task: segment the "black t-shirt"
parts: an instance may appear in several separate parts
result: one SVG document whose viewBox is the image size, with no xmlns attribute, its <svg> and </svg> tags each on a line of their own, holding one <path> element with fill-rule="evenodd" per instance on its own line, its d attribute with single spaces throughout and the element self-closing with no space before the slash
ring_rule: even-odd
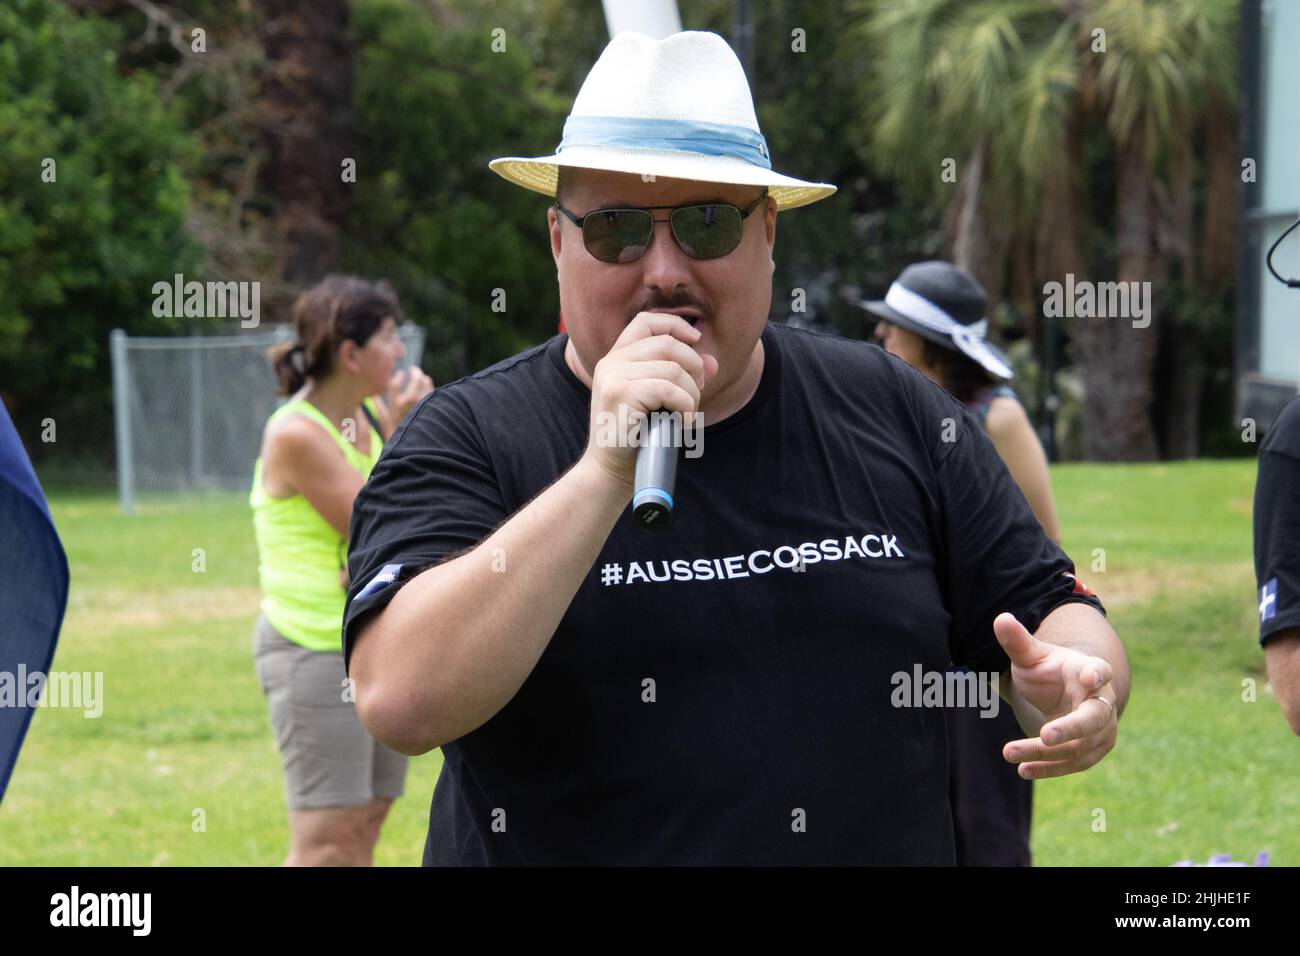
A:
<svg viewBox="0 0 1300 956">
<path fill-rule="evenodd" d="M 425 864 L 953 864 L 944 714 L 939 707 L 893 707 L 894 674 L 940 671 L 955 661 L 977 671 L 1003 671 L 1009 664 L 990 627 L 997 613 L 1012 610 L 1032 633 L 1051 609 L 1070 600 L 1102 607 L 1073 577 L 1070 560 L 1045 534 L 979 425 L 952 396 L 874 345 L 769 323 L 763 334 L 765 365 L 756 394 L 739 412 L 703 431 L 702 455 L 680 459 L 672 523 L 664 531 L 644 531 L 624 512 L 532 673 L 513 699 L 487 723 L 443 747 L 445 763 L 433 795 Z M 590 394 L 564 363 L 564 335 L 433 393 L 405 420 L 355 502 L 351 527 L 351 590 L 343 629 L 345 658 L 361 621 L 421 569 L 480 541 L 577 461 L 587 443 Z"/>
<path fill-rule="evenodd" d="M 1280 631 L 1300 627 L 1300 399 L 1292 398 L 1274 419 L 1260 448 L 1253 517 L 1257 592 L 1261 643 Z"/>
</svg>

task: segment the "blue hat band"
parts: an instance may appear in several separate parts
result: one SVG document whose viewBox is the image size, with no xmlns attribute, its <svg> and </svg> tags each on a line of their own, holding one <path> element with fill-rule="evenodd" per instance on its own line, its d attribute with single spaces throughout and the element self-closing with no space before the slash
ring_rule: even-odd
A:
<svg viewBox="0 0 1300 956">
<path fill-rule="evenodd" d="M 565 122 L 562 140 L 556 151 L 557 155 L 570 147 L 617 147 L 639 149 L 653 149 L 735 157 L 765 169 L 772 169 L 765 140 L 761 133 L 741 126 L 683 120 L 630 118 L 626 117 L 569 117 Z"/>
</svg>

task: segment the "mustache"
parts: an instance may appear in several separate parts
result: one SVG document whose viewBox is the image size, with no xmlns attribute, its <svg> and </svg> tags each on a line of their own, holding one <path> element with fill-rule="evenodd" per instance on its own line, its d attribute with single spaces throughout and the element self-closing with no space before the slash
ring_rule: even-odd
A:
<svg viewBox="0 0 1300 956">
<path fill-rule="evenodd" d="M 712 318 L 712 310 L 704 303 L 687 294 L 680 294 L 672 296 L 656 296 L 639 305 L 630 312 L 628 319 L 630 321 L 639 313 L 645 311 L 653 312 L 658 311 L 664 311 L 679 308 L 693 308 L 698 310 L 704 318 Z"/>
</svg>

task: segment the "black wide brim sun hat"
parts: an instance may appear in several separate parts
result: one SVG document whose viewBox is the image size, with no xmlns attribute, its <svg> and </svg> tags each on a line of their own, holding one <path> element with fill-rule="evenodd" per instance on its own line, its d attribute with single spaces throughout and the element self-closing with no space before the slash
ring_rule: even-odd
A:
<svg viewBox="0 0 1300 956">
<path fill-rule="evenodd" d="M 941 261 L 927 261 L 908 266 L 892 284 L 883 300 L 860 300 L 855 304 L 874 316 L 903 328 L 943 347 L 962 353 L 994 377 L 1005 381 L 1015 377 L 1007 355 L 987 340 L 987 297 L 982 287 L 968 273 L 949 263 Z"/>
</svg>

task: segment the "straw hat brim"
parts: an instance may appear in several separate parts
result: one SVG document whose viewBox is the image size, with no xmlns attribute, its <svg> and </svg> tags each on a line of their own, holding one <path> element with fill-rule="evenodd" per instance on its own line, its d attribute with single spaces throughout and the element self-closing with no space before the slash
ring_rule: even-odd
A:
<svg viewBox="0 0 1300 956">
<path fill-rule="evenodd" d="M 554 198 L 559 166 L 594 169 L 713 183 L 766 186 L 780 211 L 807 205 L 832 195 L 837 189 L 834 185 L 803 181 L 757 166 L 738 158 L 656 150 L 636 150 L 596 147 L 573 147 L 559 154 L 543 157 L 504 157 L 492 160 L 488 168 L 512 183 Z"/>
</svg>

